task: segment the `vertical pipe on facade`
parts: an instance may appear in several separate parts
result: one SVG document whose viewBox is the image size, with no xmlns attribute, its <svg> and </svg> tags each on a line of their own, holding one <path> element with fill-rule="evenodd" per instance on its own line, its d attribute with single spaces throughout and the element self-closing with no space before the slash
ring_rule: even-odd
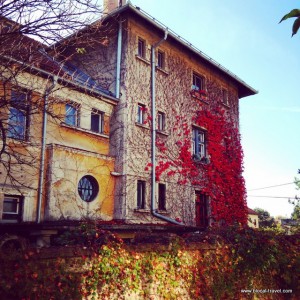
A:
<svg viewBox="0 0 300 300">
<path fill-rule="evenodd" d="M 37 223 L 40 223 L 41 219 L 41 207 L 43 191 L 44 177 L 45 156 L 46 140 L 47 120 L 47 116 L 48 98 L 51 91 L 54 87 L 56 84 L 57 79 L 53 76 L 52 80 L 53 80 L 52 84 L 51 86 L 46 88 L 44 96 L 43 115 L 42 128 L 41 149 L 40 168 L 39 172 L 38 193 L 37 214 Z"/>
<path fill-rule="evenodd" d="M 151 211 L 152 215 L 158 218 L 171 223 L 178 225 L 184 225 L 175 220 L 167 217 L 156 212 L 156 170 L 155 172 L 156 166 L 156 143 L 155 145 L 156 137 L 156 104 L 155 73 L 155 68 L 156 70 L 155 61 L 155 50 L 161 43 L 167 39 L 168 33 L 166 29 L 164 38 L 162 39 L 151 47 L 151 106 L 152 120 L 151 141 L 152 139 L 151 148 L 151 160 L 152 164 L 151 183 Z"/>
<path fill-rule="evenodd" d="M 122 24 L 120 20 L 119 22 L 118 36 L 117 45 L 117 54 L 116 73 L 116 98 L 118 98 L 120 97 L 120 93 L 121 75 L 121 62 L 122 44 Z"/>
</svg>

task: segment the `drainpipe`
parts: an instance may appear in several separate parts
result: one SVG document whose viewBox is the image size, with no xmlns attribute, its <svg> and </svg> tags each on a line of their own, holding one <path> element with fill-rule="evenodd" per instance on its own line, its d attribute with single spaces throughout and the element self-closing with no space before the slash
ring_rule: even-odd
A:
<svg viewBox="0 0 300 300">
<path fill-rule="evenodd" d="M 152 46 L 151 51 L 151 81 L 152 79 L 151 88 L 151 102 L 152 124 L 152 128 L 151 135 L 152 139 L 151 152 L 152 167 L 151 182 L 151 211 L 152 215 L 158 218 L 171 223 L 178 225 L 183 225 L 183 224 L 175 220 L 160 214 L 156 210 L 156 171 L 155 173 L 156 165 L 156 147 L 155 143 L 156 139 L 156 116 L 155 83 L 155 51 L 158 46 L 167 39 L 168 33 L 166 29 L 164 38 Z"/>
<path fill-rule="evenodd" d="M 37 220 L 36 218 L 37 223 L 41 223 L 41 207 L 43 191 L 44 179 L 45 154 L 46 142 L 47 117 L 48 98 L 51 91 L 54 87 L 56 85 L 57 79 L 54 75 L 52 78 L 53 81 L 51 86 L 46 88 L 44 96 L 43 117 L 42 129 L 41 150 L 41 158 L 39 174 L 38 193 L 37 214 Z"/>
<path fill-rule="evenodd" d="M 121 62 L 122 44 L 122 24 L 120 20 L 119 22 L 118 36 L 117 45 L 117 54 L 116 73 L 116 98 L 119 98 L 120 96 L 120 90 L 121 72 Z"/>
</svg>

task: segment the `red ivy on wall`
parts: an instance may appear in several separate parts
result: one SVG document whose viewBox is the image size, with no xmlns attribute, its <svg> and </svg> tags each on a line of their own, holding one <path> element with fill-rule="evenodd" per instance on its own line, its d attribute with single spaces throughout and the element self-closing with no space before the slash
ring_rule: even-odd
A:
<svg viewBox="0 0 300 300">
<path fill-rule="evenodd" d="M 178 183 L 183 185 L 188 183 L 193 185 L 209 196 L 210 204 L 211 217 L 214 222 L 219 223 L 233 224 L 237 222 L 243 224 L 247 224 L 247 212 L 245 182 L 242 176 L 243 166 L 243 153 L 240 141 L 239 131 L 234 120 L 234 116 L 224 110 L 218 101 L 215 106 L 211 105 L 205 107 L 198 106 L 199 110 L 195 112 L 192 118 L 192 122 L 188 122 L 181 116 L 176 117 L 177 121 L 173 130 L 173 132 L 178 139 L 176 143 L 178 150 L 178 158 L 170 160 L 165 154 L 167 150 L 166 143 L 158 139 L 156 144 L 159 154 L 156 169 L 156 178 L 158 182 L 163 174 L 178 178 Z M 197 161 L 193 159 L 191 151 L 191 124 L 207 129 L 207 154 L 209 159 L 206 161 Z"/>
</svg>

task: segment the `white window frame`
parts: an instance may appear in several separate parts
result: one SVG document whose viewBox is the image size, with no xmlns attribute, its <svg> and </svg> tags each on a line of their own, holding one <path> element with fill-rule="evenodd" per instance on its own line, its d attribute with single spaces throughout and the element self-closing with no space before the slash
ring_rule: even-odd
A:
<svg viewBox="0 0 300 300">
<path fill-rule="evenodd" d="M 2 217 L 2 222 L 18 222 L 22 220 L 23 218 L 22 214 L 23 212 L 22 208 L 23 206 L 23 197 L 19 195 L 4 195 L 3 200 L 2 210 L 2 214 L 1 219 Z M 5 211 L 5 202 L 15 202 L 16 204 L 16 211 Z M 11 216 L 11 218 L 5 218 L 5 216 Z"/>
<path fill-rule="evenodd" d="M 80 105 L 74 102 L 69 102 L 65 104 L 65 124 L 70 126 L 79 127 L 80 125 Z M 72 108 L 73 110 L 74 108 L 74 114 L 70 114 Z M 75 119 L 72 119 L 70 118 L 72 117 Z M 69 121 L 70 119 L 72 120 L 70 121 Z"/>
<path fill-rule="evenodd" d="M 205 158 L 207 154 L 206 151 L 206 138 L 207 132 L 204 130 L 198 127 L 193 127 L 192 130 L 192 152 L 194 157 L 198 159 L 200 159 Z"/>
<path fill-rule="evenodd" d="M 165 129 L 165 113 L 164 113 L 160 111 L 159 111 L 157 115 L 157 129 L 160 131 L 164 131 Z"/>
<path fill-rule="evenodd" d="M 29 98 L 28 92 L 24 91 L 20 91 L 12 90 L 11 93 L 8 124 L 8 128 L 7 137 L 20 140 L 27 140 L 29 135 L 29 106 L 28 102 L 29 102 L 28 98 Z"/>
<path fill-rule="evenodd" d="M 194 72 L 193 71 L 192 80 L 192 89 L 197 91 L 201 90 L 205 90 L 205 81 L 204 77 Z"/>
<path fill-rule="evenodd" d="M 145 59 L 146 57 L 146 41 L 143 39 L 139 37 L 138 38 L 138 47 L 137 51 L 138 55 L 139 56 Z"/>
<path fill-rule="evenodd" d="M 144 105 L 140 103 L 138 103 L 137 108 L 137 117 L 136 122 L 139 124 L 143 125 L 145 120 L 145 105 Z"/>
<path fill-rule="evenodd" d="M 92 109 L 91 114 L 91 131 L 98 133 L 103 133 L 104 131 L 104 112 L 101 111 L 96 109 Z M 93 117 L 99 119 L 94 122 L 97 122 L 97 128 L 93 128 Z"/>
<path fill-rule="evenodd" d="M 136 205 L 137 209 L 145 209 L 146 207 L 146 181 L 142 180 L 137 180 L 137 190 Z"/>
</svg>

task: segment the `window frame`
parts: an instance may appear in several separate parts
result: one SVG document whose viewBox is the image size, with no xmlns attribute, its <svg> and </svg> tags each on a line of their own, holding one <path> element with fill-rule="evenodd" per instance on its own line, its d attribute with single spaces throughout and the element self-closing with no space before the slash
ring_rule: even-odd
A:
<svg viewBox="0 0 300 300">
<path fill-rule="evenodd" d="M 165 69 L 165 52 L 161 51 L 163 50 L 158 50 L 157 53 L 157 67 L 161 69 Z"/>
<path fill-rule="evenodd" d="M 195 218 L 196 226 L 199 227 L 204 228 L 208 227 L 209 223 L 208 217 L 209 207 L 209 196 L 199 191 L 195 191 Z"/>
<path fill-rule="evenodd" d="M 157 130 L 159 131 L 163 131 L 161 132 L 165 131 L 166 122 L 164 121 L 166 120 L 165 113 L 160 111 L 158 111 L 157 116 Z"/>
<path fill-rule="evenodd" d="M 161 211 L 166 211 L 166 184 L 162 183 L 158 183 L 158 210 Z"/>
<path fill-rule="evenodd" d="M 2 221 L 5 222 L 20 222 L 22 221 L 23 213 L 23 207 L 24 197 L 20 195 L 4 195 L 3 201 L 2 214 Z M 5 211 L 5 202 L 10 202 L 7 200 L 15 200 L 16 204 L 16 208 L 17 208 L 16 212 L 13 212 Z"/>
<path fill-rule="evenodd" d="M 193 158 L 199 160 L 200 160 L 207 157 L 207 132 L 206 130 L 199 127 L 192 126 L 192 150 Z M 200 136 L 200 140 L 199 138 Z"/>
<path fill-rule="evenodd" d="M 231 106 L 229 104 L 229 99 L 228 90 L 224 88 L 222 88 L 222 103 L 227 106 Z"/>
<path fill-rule="evenodd" d="M 199 74 L 194 72 L 193 71 L 192 78 L 192 90 L 200 91 L 201 90 L 205 90 L 205 78 Z"/>
<path fill-rule="evenodd" d="M 78 193 L 82 201 L 86 202 L 87 203 L 94 201 L 97 197 L 99 193 L 99 184 L 96 178 L 90 175 L 86 175 L 82 177 L 81 177 L 79 181 L 78 180 L 77 189 Z M 84 181 L 85 180 L 89 183 L 91 187 L 88 187 L 86 190 L 88 194 L 89 195 L 85 194 L 83 184 L 80 183 Z M 87 195 L 90 198 L 86 198 Z"/>
<path fill-rule="evenodd" d="M 136 205 L 137 209 L 145 209 L 146 207 L 146 181 L 142 180 L 137 180 L 137 191 L 136 189 L 137 194 L 136 201 Z"/>
<path fill-rule="evenodd" d="M 64 123 L 69 126 L 78 127 L 80 127 L 80 105 L 74 102 L 67 102 L 65 105 L 65 118 Z M 68 105 L 71 109 L 72 107 L 75 111 L 75 114 L 68 115 L 68 113 L 69 109 L 67 109 Z M 74 117 L 74 122 L 70 122 L 67 120 L 71 117 Z"/>
<path fill-rule="evenodd" d="M 10 103 L 8 119 L 7 136 L 14 139 L 26 141 L 29 137 L 30 119 L 30 95 L 28 91 L 23 90 L 19 90 L 11 89 Z M 20 97 L 17 97 L 17 95 L 21 95 L 25 97 L 20 101 Z M 16 99 L 17 100 L 13 100 L 13 95 L 16 94 Z M 20 116 L 23 119 L 20 123 Z"/>
<path fill-rule="evenodd" d="M 142 125 L 143 125 L 145 121 L 145 112 L 146 106 L 143 104 L 139 103 L 137 104 L 137 108 L 136 123 Z"/>
<path fill-rule="evenodd" d="M 104 112 L 96 109 L 92 109 L 91 114 L 91 123 L 90 130 L 93 132 L 103 134 L 104 130 Z M 93 117 L 98 117 L 98 120 L 95 121 L 97 125 L 97 128 L 93 128 Z"/>
<path fill-rule="evenodd" d="M 138 56 L 145 59 L 146 57 L 146 41 L 140 37 L 138 37 L 138 41 L 137 54 Z"/>
</svg>

